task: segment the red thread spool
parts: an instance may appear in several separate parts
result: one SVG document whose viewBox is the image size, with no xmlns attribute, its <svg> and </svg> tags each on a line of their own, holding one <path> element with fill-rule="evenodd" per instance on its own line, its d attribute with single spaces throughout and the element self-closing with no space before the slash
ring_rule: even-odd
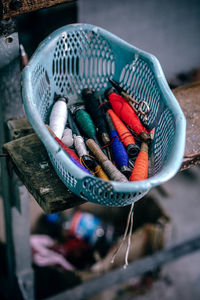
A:
<svg viewBox="0 0 200 300">
<path fill-rule="evenodd" d="M 150 136 L 148 132 L 144 126 L 143 126 L 138 117 L 131 106 L 127 102 L 123 97 L 113 92 L 113 89 L 109 89 L 105 91 L 105 96 L 109 101 L 114 111 L 123 122 L 124 122 L 140 136 L 142 140 L 146 141 L 146 142 L 150 140 Z"/>
<path fill-rule="evenodd" d="M 135 162 L 135 164 L 133 170 L 129 179 L 131 181 L 136 181 L 143 180 L 147 179 L 148 175 L 148 146 L 147 144 L 143 142 L 141 146 L 141 149 Z"/>
</svg>

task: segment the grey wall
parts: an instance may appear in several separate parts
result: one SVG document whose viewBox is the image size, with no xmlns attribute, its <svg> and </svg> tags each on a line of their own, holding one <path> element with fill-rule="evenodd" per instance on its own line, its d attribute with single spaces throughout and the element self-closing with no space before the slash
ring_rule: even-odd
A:
<svg viewBox="0 0 200 300">
<path fill-rule="evenodd" d="M 200 67 L 200 0 L 123 0 L 79 0 L 79 22 L 88 23 L 100 26 L 117 35 L 137 47 L 154 54 L 159 60 L 166 76 L 169 79 L 173 78 L 177 73 L 182 72 L 189 71 L 194 68 Z"/>
</svg>

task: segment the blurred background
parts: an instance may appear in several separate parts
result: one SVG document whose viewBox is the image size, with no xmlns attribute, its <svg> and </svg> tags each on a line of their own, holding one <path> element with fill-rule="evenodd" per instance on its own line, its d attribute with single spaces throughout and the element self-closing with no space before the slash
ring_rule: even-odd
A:
<svg viewBox="0 0 200 300">
<path fill-rule="evenodd" d="M 173 1 L 157 0 L 142 0 L 128 0 L 124 1 L 116 0 L 104 0 L 100 1 L 86 0 L 80 0 L 72 3 L 63 4 L 47 9 L 42 10 L 18 17 L 18 26 L 21 40 L 30 56 L 41 41 L 54 30 L 63 25 L 78 22 L 87 23 L 97 25 L 115 34 L 135 46 L 153 54 L 157 57 L 161 64 L 167 79 L 173 85 L 179 85 L 179 80 L 185 82 L 199 78 L 198 69 L 200 65 L 200 58 L 199 54 L 200 44 L 200 37 L 199 33 L 200 23 L 200 4 L 198 0 L 177 0 Z"/>
<path fill-rule="evenodd" d="M 159 59 L 163 68 L 166 77 L 170 80 L 179 73 L 185 72 L 189 72 L 200 65 L 199 48 L 200 50 L 200 38 L 199 34 L 200 22 L 200 4 L 198 0 L 190 0 L 192 1 L 182 0 L 169 1 L 161 0 L 142 1 L 138 0 L 131 1 L 131 0 L 122 1 L 104 0 L 103 1 L 81 0 L 79 3 L 79 21 L 98 25 L 110 31 L 135 46 L 153 54 Z"/>
<path fill-rule="evenodd" d="M 160 62 L 170 87 L 174 88 L 182 85 L 200 80 L 200 2 L 196 0 L 168 0 L 127 0 L 123 1 L 115 0 L 80 0 L 75 2 L 60 5 L 17 17 L 17 23 L 20 40 L 29 56 L 31 56 L 41 41 L 54 30 L 61 26 L 75 22 L 88 23 L 100 26 L 125 40 L 131 44 L 155 55 Z M 87 204 L 78 208 L 47 217 L 33 198 L 31 197 L 30 217 L 32 234 L 31 244 L 34 252 L 36 244 L 41 241 L 36 239 L 38 234 L 42 234 L 58 242 L 54 246 L 54 250 L 65 256 L 76 269 L 83 271 L 74 273 L 70 271 L 64 276 L 47 262 L 42 268 L 41 263 L 33 255 L 33 264 L 36 271 L 37 299 L 41 299 L 64 289 L 73 282 L 77 284 L 91 276 L 90 272 L 94 263 L 99 261 L 99 255 L 105 257 L 109 252 L 112 246 L 123 233 L 126 223 L 127 209 L 115 209 L 103 208 Z M 197 166 L 178 174 L 170 181 L 158 188 L 153 190 L 142 200 L 138 202 L 138 210 L 135 214 L 134 231 L 142 228 L 143 233 L 149 232 L 149 228 L 156 234 L 160 218 L 165 220 L 161 233 L 160 239 L 163 243 L 152 246 L 154 242 L 150 239 L 146 240 L 136 236 L 132 245 L 135 252 L 134 243 L 143 240 L 138 256 L 133 254 L 132 260 L 136 259 L 164 247 L 180 242 L 198 234 L 200 229 L 200 168 Z M 199 286 L 200 276 L 200 253 L 196 252 L 165 266 L 160 270 L 155 270 L 154 274 L 148 274 L 141 278 L 135 278 L 124 284 L 109 290 L 91 299 L 125 300 L 134 299 L 140 300 L 147 299 L 179 300 L 200 299 L 200 290 Z M 78 243 L 72 247 L 72 241 L 68 236 L 68 241 L 77 256 L 67 255 L 64 251 L 63 240 L 67 235 L 71 222 L 77 212 L 82 213 L 82 217 L 88 217 L 84 213 L 88 213 L 99 218 L 104 236 L 103 240 L 105 248 L 93 244 L 88 246 Z M 1 241 L 5 242 L 2 201 L 0 201 L 2 215 L 0 219 L 0 231 Z M 110 241 L 106 233 L 110 225 L 114 233 Z M 49 282 L 54 282 L 56 277 L 57 288 L 51 290 Z M 82 262 L 85 258 L 86 253 L 91 253 L 85 266 Z M 151 204 L 155 209 L 155 215 L 150 208 Z M 145 212 L 140 220 L 141 211 Z M 84 251 L 79 255 L 81 246 Z M 63 268 L 62 262 L 59 268 Z M 106 214 L 110 217 L 105 219 Z M 149 224 L 154 226 L 148 228 Z"/>
</svg>

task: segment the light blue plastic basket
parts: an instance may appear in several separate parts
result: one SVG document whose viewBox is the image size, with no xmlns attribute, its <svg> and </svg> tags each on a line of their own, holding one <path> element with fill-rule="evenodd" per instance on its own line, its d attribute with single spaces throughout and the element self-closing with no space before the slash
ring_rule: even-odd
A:
<svg viewBox="0 0 200 300">
<path fill-rule="evenodd" d="M 92 202 L 108 206 L 125 206 L 141 198 L 153 187 L 164 183 L 176 174 L 181 164 L 184 152 L 186 122 L 179 105 L 171 91 L 167 83 L 158 60 L 152 55 L 136 48 L 109 32 L 99 27 L 86 24 L 73 24 L 61 28 L 54 32 L 41 43 L 23 73 L 23 82 L 22 80 L 24 106 L 28 119 L 41 140 L 47 149 L 50 159 L 57 173 L 66 186 L 75 194 Z M 47 123 L 54 99 L 54 93 L 65 95 L 70 99 L 69 104 L 80 102 L 80 93 L 83 88 L 91 87 L 103 95 L 106 88 L 110 86 L 108 78 L 116 79 L 136 100 L 145 100 L 150 105 L 150 112 L 148 120 L 148 126 L 155 125 L 155 135 L 149 151 L 150 170 L 148 179 L 143 181 L 123 183 L 112 181 L 104 181 L 94 176 L 90 176 L 80 169 L 72 162 L 47 130 L 44 124 Z"/>
</svg>

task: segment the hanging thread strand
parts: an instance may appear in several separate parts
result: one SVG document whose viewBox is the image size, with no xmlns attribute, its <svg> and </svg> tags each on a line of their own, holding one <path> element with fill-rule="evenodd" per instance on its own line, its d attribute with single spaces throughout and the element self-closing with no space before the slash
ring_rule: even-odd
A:
<svg viewBox="0 0 200 300">
<path fill-rule="evenodd" d="M 129 232 L 128 239 L 128 243 L 126 252 L 125 257 L 125 263 L 123 268 L 126 269 L 128 265 L 128 256 L 130 251 L 131 241 L 132 232 L 133 226 L 133 212 L 132 210 L 131 217 L 131 222 Z"/>
<path fill-rule="evenodd" d="M 125 240 L 127 235 L 130 222 L 130 220 L 132 212 L 134 205 L 134 203 L 132 203 L 130 209 L 128 216 L 125 230 L 124 235 L 120 244 L 116 250 L 115 251 L 112 257 L 111 262 L 112 263 L 114 263 L 115 258 L 117 254 L 121 248 L 121 247 L 123 244 Z"/>
</svg>

